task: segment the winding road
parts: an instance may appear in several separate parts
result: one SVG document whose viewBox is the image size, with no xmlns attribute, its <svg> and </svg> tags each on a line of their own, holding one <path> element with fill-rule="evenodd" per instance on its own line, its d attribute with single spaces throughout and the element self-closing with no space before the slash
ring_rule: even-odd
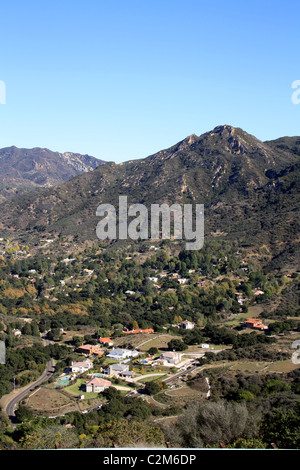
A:
<svg viewBox="0 0 300 470">
<path fill-rule="evenodd" d="M 15 410 L 17 405 L 22 399 L 39 386 L 43 383 L 48 380 L 50 375 L 54 372 L 55 361 L 51 358 L 49 362 L 46 364 L 46 368 L 40 378 L 34 382 L 29 384 L 21 389 L 20 389 L 2 397 L 1 399 L 2 409 L 8 416 L 13 423 L 15 416 Z M 46 345 L 50 343 L 49 340 L 43 340 L 44 344 Z"/>
<path fill-rule="evenodd" d="M 49 375 L 53 372 L 54 365 L 54 361 L 52 358 L 47 364 L 45 370 L 40 378 L 36 381 L 30 384 L 25 387 L 20 391 L 15 394 L 13 392 L 6 397 L 12 396 L 9 401 L 5 403 L 3 410 L 8 416 L 12 421 L 14 420 L 16 407 L 19 402 L 32 391 L 49 379 Z"/>
</svg>

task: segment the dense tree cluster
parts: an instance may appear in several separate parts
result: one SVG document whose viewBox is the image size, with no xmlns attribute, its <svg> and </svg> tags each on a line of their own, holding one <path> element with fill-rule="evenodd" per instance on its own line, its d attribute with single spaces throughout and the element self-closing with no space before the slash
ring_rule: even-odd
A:
<svg viewBox="0 0 300 470">
<path fill-rule="evenodd" d="M 23 386 L 37 379 L 52 356 L 56 361 L 56 370 L 60 371 L 69 365 L 75 348 L 85 342 L 96 344 L 99 336 L 120 337 L 124 329 L 149 328 L 176 336 L 168 342 L 168 350 L 182 351 L 205 342 L 220 346 L 221 351 L 207 352 L 199 361 L 200 365 L 213 364 L 213 369 L 204 368 L 211 385 L 211 399 L 199 403 L 159 409 L 140 399 L 124 397 L 114 387 L 107 390 L 100 396 L 104 401 L 102 409 L 85 414 L 76 412 L 51 420 L 34 416 L 29 409 L 21 405 L 17 412 L 18 425 L 13 431 L 4 415 L 0 415 L 0 448 L 46 448 L 152 445 L 164 446 L 166 441 L 171 441 L 173 446 L 204 447 L 268 447 L 273 441 L 280 447 L 296 447 L 298 443 L 300 377 L 297 371 L 282 376 L 255 374 L 230 376 L 223 371 L 218 375 L 218 362 L 243 360 L 260 361 L 276 361 L 286 359 L 286 353 L 273 347 L 277 341 L 275 335 L 299 332 L 299 320 L 289 318 L 289 310 L 285 303 L 271 313 L 265 309 L 261 318 L 273 318 L 265 332 L 240 332 L 240 327 L 223 326 L 223 319 L 246 312 L 253 301 L 264 306 L 280 292 L 284 301 L 293 295 L 293 313 L 296 318 L 297 276 L 292 277 L 292 287 L 284 288 L 286 280 L 283 276 L 271 274 L 256 259 L 245 262 L 236 244 L 212 240 L 202 250 L 173 252 L 168 241 L 163 241 L 155 251 L 140 259 L 150 249 L 146 243 L 139 243 L 138 254 L 134 245 L 130 248 L 101 250 L 99 246 L 87 247 L 84 252 L 69 254 L 67 258 L 54 252 L 47 257 L 39 255 L 18 259 L 9 252 L 7 259 L 3 258 L 0 267 L 0 339 L 6 344 L 6 365 L 0 365 L 0 396 L 10 392 L 13 386 Z M 154 396 L 164 391 L 163 381 L 148 381 L 143 393 Z M 171 427 L 157 425 L 153 421 L 156 416 L 165 416 L 178 415 L 178 425 Z M 64 328 L 75 332 L 67 347 L 61 345 Z M 195 322 L 192 331 L 177 327 L 183 319 Z M 88 326 L 94 328 L 96 334 L 80 335 L 80 329 Z M 43 347 L 41 335 L 54 343 Z M 188 281 L 183 285 L 177 281 L 182 278 Z M 155 347 L 149 353 L 155 354 L 159 352 Z M 20 330 L 21 336 L 14 335 L 15 330 Z"/>
</svg>

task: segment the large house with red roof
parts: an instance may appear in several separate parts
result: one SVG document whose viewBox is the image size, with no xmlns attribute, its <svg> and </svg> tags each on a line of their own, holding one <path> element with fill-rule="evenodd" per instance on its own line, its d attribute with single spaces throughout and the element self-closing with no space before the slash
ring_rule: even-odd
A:
<svg viewBox="0 0 300 470">
<path fill-rule="evenodd" d="M 99 345 L 93 345 L 88 344 L 78 347 L 78 352 L 80 352 L 89 356 L 90 355 L 96 355 L 100 356 L 104 354 L 104 352 Z"/>
<path fill-rule="evenodd" d="M 259 330 L 265 330 L 269 328 L 267 326 L 263 324 L 262 320 L 259 319 L 249 318 L 245 320 L 243 324 L 244 327 Z"/>
</svg>

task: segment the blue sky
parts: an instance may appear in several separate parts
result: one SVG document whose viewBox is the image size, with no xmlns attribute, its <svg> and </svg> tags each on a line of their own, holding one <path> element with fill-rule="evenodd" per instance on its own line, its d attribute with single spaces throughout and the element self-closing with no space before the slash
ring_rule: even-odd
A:
<svg viewBox="0 0 300 470">
<path fill-rule="evenodd" d="M 288 1 L 200 1 L 189 0 L 113 1 L 16 1 L 12 0 L 1 5 L 0 52 L 0 79 L 6 83 L 6 104 L 0 104 L 0 148 L 15 145 L 19 147 L 46 147 L 59 152 L 69 151 L 89 154 L 102 159 L 118 162 L 145 157 L 172 145 L 193 133 L 199 135 L 222 123 L 240 127 L 264 141 L 285 135 L 300 135 L 300 106 L 292 103 L 292 82 L 300 79 L 299 47 L 300 43 L 300 4 L 298 0 Z"/>
</svg>

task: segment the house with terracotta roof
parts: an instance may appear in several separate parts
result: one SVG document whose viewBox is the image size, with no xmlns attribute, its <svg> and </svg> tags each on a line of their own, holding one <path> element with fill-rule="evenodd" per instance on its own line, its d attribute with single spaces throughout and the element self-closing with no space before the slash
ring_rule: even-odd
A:
<svg viewBox="0 0 300 470">
<path fill-rule="evenodd" d="M 143 329 L 127 330 L 123 331 L 124 334 L 132 334 L 145 333 L 143 334 L 148 333 L 154 333 L 154 330 L 151 328 L 147 328 L 149 329 Z"/>
<path fill-rule="evenodd" d="M 86 391 L 87 393 L 91 392 L 96 393 L 100 393 L 104 391 L 107 388 L 111 386 L 111 382 L 107 380 L 98 377 L 94 377 L 94 378 L 87 380 L 86 385 Z"/>
<path fill-rule="evenodd" d="M 102 337 L 104 338 L 99 338 L 99 342 L 100 344 L 104 344 L 106 346 L 113 346 L 113 344 L 112 340 L 108 337 Z"/>
<path fill-rule="evenodd" d="M 269 328 L 267 326 L 263 324 L 262 320 L 259 319 L 249 318 L 243 322 L 243 326 L 246 328 L 249 328 L 259 330 L 265 330 Z"/>
<path fill-rule="evenodd" d="M 87 355 L 96 355 L 100 356 L 104 354 L 104 352 L 100 347 L 99 345 L 93 345 L 88 344 L 78 347 L 77 351 Z"/>
</svg>

